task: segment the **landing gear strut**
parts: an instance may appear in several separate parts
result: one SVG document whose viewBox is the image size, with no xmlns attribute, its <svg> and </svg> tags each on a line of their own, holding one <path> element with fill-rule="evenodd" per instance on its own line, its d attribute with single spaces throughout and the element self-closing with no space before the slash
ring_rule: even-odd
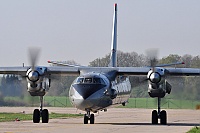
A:
<svg viewBox="0 0 200 133">
<path fill-rule="evenodd" d="M 43 111 L 43 96 L 40 96 L 40 111 L 39 109 L 35 109 L 33 113 L 33 123 L 39 123 L 40 121 L 40 117 L 42 117 L 42 123 L 48 123 L 49 119 L 49 113 L 47 109 L 44 109 Z"/>
<path fill-rule="evenodd" d="M 88 124 L 89 119 L 90 120 L 90 124 L 94 124 L 94 114 L 90 114 L 90 110 L 87 110 L 87 112 L 84 116 L 84 124 Z"/>
<path fill-rule="evenodd" d="M 167 124 L 167 114 L 165 110 L 160 111 L 160 105 L 161 99 L 162 98 L 158 97 L 158 112 L 157 110 L 153 110 L 152 113 L 152 124 L 158 124 L 158 119 L 160 119 L 160 124 L 165 125 Z"/>
</svg>

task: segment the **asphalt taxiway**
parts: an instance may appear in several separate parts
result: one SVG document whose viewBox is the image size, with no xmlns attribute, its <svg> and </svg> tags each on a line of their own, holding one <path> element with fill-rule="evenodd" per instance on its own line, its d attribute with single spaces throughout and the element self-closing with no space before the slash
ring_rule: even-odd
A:
<svg viewBox="0 0 200 133">
<path fill-rule="evenodd" d="M 158 133 L 162 132 L 163 133 L 182 133 L 186 132 L 195 126 L 200 126 L 200 110 L 170 109 L 166 109 L 167 113 L 168 125 L 151 125 L 151 109 L 131 109 L 115 108 L 111 108 L 106 112 L 101 112 L 95 115 L 95 124 L 91 124 L 83 125 L 83 118 L 79 118 L 57 119 L 50 119 L 49 123 L 45 124 L 41 123 L 37 124 L 32 123 L 32 121 L 22 121 L 4 122 L 0 122 L 0 133 L 31 133 L 40 132 L 45 133 L 66 132 L 73 133 L 77 132 L 86 133 L 120 133 L 131 132 L 152 133 L 150 132 Z M 0 107 L 0 112 L 14 112 L 18 113 L 19 112 L 32 113 L 34 107 Z M 48 108 L 49 112 L 66 113 L 74 113 L 72 114 L 84 113 L 83 111 L 78 111 L 74 108 L 56 108 Z"/>
</svg>

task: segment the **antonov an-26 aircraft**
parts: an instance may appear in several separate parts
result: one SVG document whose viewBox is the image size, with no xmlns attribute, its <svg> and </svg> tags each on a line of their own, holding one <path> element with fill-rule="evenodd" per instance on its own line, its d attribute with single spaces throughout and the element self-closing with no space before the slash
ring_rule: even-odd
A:
<svg viewBox="0 0 200 133">
<path fill-rule="evenodd" d="M 50 88 L 50 84 L 52 77 L 62 75 L 76 75 L 78 76 L 72 84 L 69 92 L 69 96 L 72 104 L 78 109 L 85 111 L 86 113 L 84 116 L 84 124 L 88 124 L 88 120 L 93 125 L 95 121 L 94 114 L 95 113 L 101 110 L 105 110 L 109 107 L 113 105 L 118 105 L 120 104 L 125 105 L 128 101 L 131 91 L 131 85 L 128 76 L 135 76 L 146 75 L 148 83 L 148 90 L 149 96 L 154 98 L 158 98 L 158 109 L 152 111 L 152 124 L 158 124 L 158 118 L 161 124 L 167 124 L 167 115 L 166 111 L 160 109 L 160 102 L 167 92 L 169 95 L 171 90 L 171 85 L 167 82 L 166 77 L 169 76 L 200 76 L 200 69 L 186 68 L 163 68 L 172 64 L 161 65 L 157 66 L 152 63 L 152 65 L 148 67 L 117 67 L 117 58 L 116 54 L 117 50 L 117 4 L 114 4 L 113 28 L 112 35 L 110 66 L 106 67 L 91 67 L 63 64 L 61 64 L 55 61 L 49 61 L 49 63 L 56 64 L 59 66 L 37 66 L 35 65 L 37 53 L 31 52 L 31 62 L 31 66 L 27 67 L 0 67 L 0 74 L 13 74 L 20 75 L 26 78 L 27 82 L 27 90 L 31 96 L 40 96 L 40 109 L 35 109 L 33 113 L 33 123 L 39 123 L 41 118 L 43 123 L 49 123 L 49 114 L 47 109 L 43 109 L 43 98 Z M 179 62 L 174 64 L 180 64 Z"/>
</svg>

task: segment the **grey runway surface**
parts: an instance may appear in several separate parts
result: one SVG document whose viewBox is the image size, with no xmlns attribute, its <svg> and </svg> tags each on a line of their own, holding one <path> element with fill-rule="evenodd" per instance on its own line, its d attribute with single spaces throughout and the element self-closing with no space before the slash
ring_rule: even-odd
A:
<svg viewBox="0 0 200 133">
<path fill-rule="evenodd" d="M 95 115 L 95 124 L 93 125 L 88 124 L 86 125 L 83 124 L 83 118 L 56 119 L 50 119 L 49 123 L 45 124 L 41 123 L 37 124 L 32 123 L 32 121 L 2 122 L 0 124 L 0 133 L 36 133 L 40 132 L 45 133 L 53 133 L 57 132 L 60 133 L 64 132 L 73 133 L 77 132 L 78 133 L 127 133 L 131 132 L 152 133 L 150 132 L 158 133 L 162 132 L 163 133 L 182 133 L 186 132 L 195 126 L 200 126 L 200 110 L 191 110 L 177 109 L 179 110 L 171 109 L 167 109 L 168 119 L 168 125 L 151 125 L 151 109 L 128 109 L 116 108 L 112 108 L 105 112 L 101 112 Z M 35 109 L 32 107 L 0 107 L 0 112 L 20 112 L 25 111 L 25 113 L 31 113 Z M 75 114 L 79 113 L 83 113 L 85 112 L 78 111 L 74 108 L 54 108 L 50 107 L 48 112 L 67 113 L 71 113 Z"/>
</svg>

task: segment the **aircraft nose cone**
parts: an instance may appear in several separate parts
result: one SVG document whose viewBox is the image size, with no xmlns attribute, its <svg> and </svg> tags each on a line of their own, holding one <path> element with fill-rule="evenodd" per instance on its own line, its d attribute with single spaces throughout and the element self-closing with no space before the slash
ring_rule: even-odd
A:
<svg viewBox="0 0 200 133">
<path fill-rule="evenodd" d="M 105 85 L 86 84 L 88 85 L 82 84 L 74 84 L 71 89 L 72 94 L 73 94 L 71 98 L 72 98 L 72 102 L 75 107 L 81 110 L 89 109 L 93 109 L 97 107 L 98 107 L 99 104 L 103 95 L 104 95 L 104 90 L 102 89 L 104 86 Z M 97 92 L 99 93 L 94 93 Z"/>
<path fill-rule="evenodd" d="M 73 85 L 73 87 L 75 90 L 76 91 L 84 98 L 82 99 L 86 99 L 94 93 L 98 91 L 99 90 L 104 87 L 104 85 L 98 84 L 77 84 Z"/>
<path fill-rule="evenodd" d="M 86 99 L 76 99 L 75 102 L 76 107 L 82 110 L 86 110 L 85 109 L 94 107 L 95 104 L 96 106 L 96 103 L 94 101 Z"/>
</svg>

